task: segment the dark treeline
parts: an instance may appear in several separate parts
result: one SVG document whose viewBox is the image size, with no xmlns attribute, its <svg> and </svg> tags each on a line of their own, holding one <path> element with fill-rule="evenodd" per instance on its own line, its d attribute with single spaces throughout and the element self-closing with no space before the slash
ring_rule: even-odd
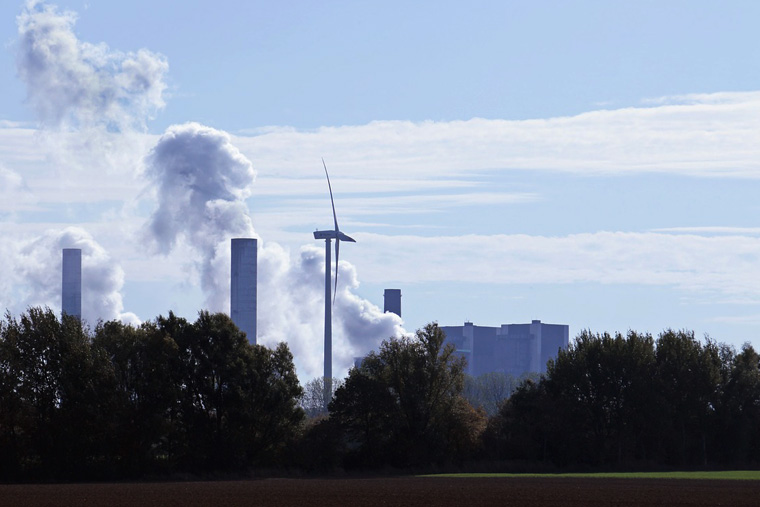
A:
<svg viewBox="0 0 760 507">
<path fill-rule="evenodd" d="M 549 362 L 546 375 L 538 382 L 527 382 L 516 391 L 502 408 L 491 429 L 499 458 L 551 461 L 559 465 L 622 466 L 654 464 L 671 467 L 752 466 L 760 461 L 760 375 L 757 352 L 747 343 L 738 354 L 732 347 L 707 340 L 702 344 L 688 331 L 666 331 L 656 340 L 650 335 L 630 332 L 626 335 L 581 333 L 569 350 L 560 352 L 556 360 Z"/>
<path fill-rule="evenodd" d="M 305 391 L 299 385 L 291 354 L 284 343 L 273 349 L 250 344 L 226 315 L 201 312 L 194 323 L 170 314 L 133 328 L 111 320 L 89 329 L 73 318 L 58 319 L 51 310 L 31 308 L 17 319 L 8 314 L 0 324 L 0 480 L 69 480 L 156 477 L 179 473 L 204 474 L 269 470 L 326 473 L 342 470 L 480 468 L 513 469 L 754 467 L 760 460 L 760 356 L 747 344 L 738 352 L 725 345 L 695 339 L 692 333 L 668 331 L 656 338 L 633 332 L 623 335 L 583 333 L 549 365 L 546 374 L 518 380 L 498 375 L 467 379 L 464 360 L 457 356 L 436 324 L 427 325 L 413 337 L 389 338 L 345 379 L 334 382 L 336 389 L 325 414 L 320 382 L 309 382 Z"/>
<path fill-rule="evenodd" d="M 747 343 L 738 354 L 732 347 L 709 340 L 701 344 L 691 332 L 668 330 L 655 339 L 650 335 L 633 332 L 623 335 L 581 333 L 567 351 L 560 352 L 556 360 L 549 362 L 546 375 L 539 381 L 523 383 L 504 405 L 489 427 L 491 457 L 499 459 L 523 459 L 531 461 L 548 461 L 561 466 L 613 467 L 618 466 L 716 467 L 723 466 L 755 466 L 760 460 L 760 374 L 758 353 Z"/>
<path fill-rule="evenodd" d="M 194 324 L 170 314 L 135 328 L 114 321 L 100 324 L 92 331 L 83 329 L 78 319 L 66 316 L 61 323 L 51 310 L 33 308 L 16 320 L 8 314 L 0 326 L 0 478 L 7 480 L 45 479 L 52 480 L 132 477 L 184 471 L 194 473 L 231 470 L 257 465 L 276 466 L 287 448 L 292 445 L 304 415 L 297 403 L 301 390 L 289 350 L 283 343 L 274 350 L 250 344 L 226 315 L 201 312 Z"/>
</svg>

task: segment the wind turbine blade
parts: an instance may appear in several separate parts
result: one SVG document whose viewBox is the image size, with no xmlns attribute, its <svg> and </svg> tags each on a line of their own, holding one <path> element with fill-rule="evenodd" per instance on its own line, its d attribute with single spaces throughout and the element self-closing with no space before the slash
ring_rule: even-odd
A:
<svg viewBox="0 0 760 507">
<path fill-rule="evenodd" d="M 336 237 L 335 250 L 336 254 L 335 269 L 336 270 L 335 277 L 333 304 L 335 303 L 337 292 L 338 279 L 339 265 L 339 251 L 340 239 Z"/>
<path fill-rule="evenodd" d="M 331 200 L 333 215 L 334 217 L 335 231 L 339 231 L 337 217 L 335 210 L 333 195 L 329 178 L 329 175 L 323 157 L 322 160 L 327 179 Z M 336 252 L 337 250 L 337 243 L 336 245 Z"/>
</svg>

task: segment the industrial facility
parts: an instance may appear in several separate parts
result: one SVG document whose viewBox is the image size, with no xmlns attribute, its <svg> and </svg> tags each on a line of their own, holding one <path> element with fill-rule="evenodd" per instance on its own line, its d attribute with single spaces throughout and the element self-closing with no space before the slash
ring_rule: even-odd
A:
<svg viewBox="0 0 760 507">
<path fill-rule="evenodd" d="M 470 322 L 465 322 L 463 326 L 440 326 L 446 334 L 446 342 L 454 345 L 458 354 L 467 359 L 467 374 L 476 376 L 491 372 L 500 372 L 517 377 L 530 372 L 545 373 L 547 361 L 556 357 L 560 349 L 566 349 L 569 342 L 569 326 L 557 324 L 546 324 L 534 319 L 530 324 L 505 324 L 498 327 L 477 326 Z"/>
<path fill-rule="evenodd" d="M 569 330 L 567 325 L 546 324 L 534 319 L 530 324 L 508 324 L 497 327 L 478 326 L 466 321 L 463 326 L 440 326 L 446 335 L 446 342 L 454 346 L 458 355 L 467 360 L 467 374 L 475 376 L 491 372 L 503 372 L 517 377 L 529 372 L 545 372 L 547 360 L 555 357 L 560 349 L 568 348 Z M 257 281 L 258 243 L 256 238 L 232 238 L 230 246 L 230 318 L 245 335 L 251 344 L 257 344 Z M 332 369 L 332 311 L 337 295 L 340 242 L 356 242 L 353 238 L 340 231 L 328 172 L 323 160 L 334 220 L 334 228 L 314 231 L 314 239 L 325 241 L 325 266 L 324 377 L 326 394 L 331 392 Z M 61 302 L 62 314 L 82 318 L 82 249 L 65 247 L 62 251 L 62 283 Z M 402 316 L 401 289 L 384 289 L 384 312 Z M 332 241 L 335 245 L 335 280 L 332 279 Z M 354 363 L 358 367 L 364 358 L 355 356 Z"/>
<path fill-rule="evenodd" d="M 569 329 L 567 325 L 543 323 L 539 320 L 534 320 L 529 324 L 505 324 L 498 327 L 478 326 L 466 321 L 463 326 L 440 326 L 446 335 L 446 342 L 454 346 L 458 355 L 467 360 L 467 374 L 476 376 L 491 372 L 500 372 L 517 377 L 530 372 L 545 373 L 547 360 L 557 357 L 558 350 L 567 348 L 569 341 Z M 257 344 L 257 240 L 253 238 L 233 238 L 231 244 L 230 317 L 237 327 L 245 333 L 250 343 Z M 62 314 L 74 316 L 81 319 L 82 283 L 82 250 L 73 248 L 64 248 L 62 252 Z M 326 312 L 325 376 L 332 374 L 330 321 L 332 309 L 330 267 L 327 263 L 325 284 Z M 401 289 L 384 289 L 384 311 L 401 316 Z M 363 357 L 355 357 L 354 366 L 361 366 Z M 342 233 L 337 230 L 328 232 L 335 235 L 336 243 Z M 327 253 L 330 247 L 328 238 Z"/>
<path fill-rule="evenodd" d="M 476 376 L 491 372 L 500 372 L 517 377 L 530 372 L 545 372 L 547 360 L 556 357 L 559 350 L 567 348 L 569 341 L 569 329 L 567 325 L 546 324 L 534 319 L 530 324 L 506 324 L 499 327 L 476 326 L 471 322 L 465 322 L 463 326 L 440 326 L 446 335 L 446 342 L 454 346 L 458 355 L 467 360 L 467 374 Z M 231 242 L 230 273 L 230 318 L 245 335 L 251 344 L 257 344 L 257 281 L 258 243 L 256 238 L 232 238 Z M 337 293 L 337 270 L 340 241 L 355 242 L 339 230 L 331 188 L 325 167 L 334 218 L 334 229 L 314 232 L 315 239 L 325 240 L 325 321 L 324 364 L 325 392 L 331 392 L 332 367 L 332 309 Z M 62 253 L 62 285 L 61 300 L 62 314 L 82 318 L 82 250 L 75 248 L 63 248 Z M 401 289 L 384 289 L 384 312 L 401 316 Z M 335 243 L 336 274 L 334 283 L 331 276 L 331 243 L 333 239 Z M 364 357 L 354 357 L 354 366 L 360 366 Z"/>
<path fill-rule="evenodd" d="M 473 376 L 494 372 L 504 373 L 515 377 L 534 372 L 545 373 L 547 360 L 555 358 L 559 350 L 568 348 L 569 341 L 569 325 L 546 324 L 534 319 L 530 324 L 505 324 L 498 327 L 477 326 L 470 322 L 465 322 L 463 326 L 439 326 L 446 335 L 446 343 L 454 345 L 457 355 L 465 358 L 467 362 L 466 373 Z M 401 317 L 401 289 L 384 289 L 384 312 L 391 312 Z M 362 364 L 364 357 L 354 357 L 354 366 L 358 368 Z"/>
</svg>

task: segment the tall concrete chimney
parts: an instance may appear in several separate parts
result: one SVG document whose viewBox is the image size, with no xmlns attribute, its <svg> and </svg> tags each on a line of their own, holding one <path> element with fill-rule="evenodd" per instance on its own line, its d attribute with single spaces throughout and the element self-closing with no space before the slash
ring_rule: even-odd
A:
<svg viewBox="0 0 760 507">
<path fill-rule="evenodd" d="M 82 294 L 81 273 L 81 249 L 69 248 L 62 249 L 62 315 L 67 315 L 74 316 L 81 319 L 81 298 Z"/>
<path fill-rule="evenodd" d="M 390 312 L 395 314 L 401 317 L 401 289 L 385 289 L 384 294 L 384 312 Z"/>
<path fill-rule="evenodd" d="M 231 306 L 230 317 L 240 330 L 246 333 L 249 343 L 257 344 L 256 326 L 257 310 L 257 240 L 252 238 L 233 238 L 231 242 Z"/>
</svg>

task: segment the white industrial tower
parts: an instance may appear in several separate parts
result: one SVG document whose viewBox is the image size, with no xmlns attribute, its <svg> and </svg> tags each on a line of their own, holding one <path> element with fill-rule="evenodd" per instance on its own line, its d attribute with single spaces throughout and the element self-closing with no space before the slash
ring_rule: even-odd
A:
<svg viewBox="0 0 760 507">
<path fill-rule="evenodd" d="M 231 242 L 231 307 L 230 316 L 232 320 L 241 331 L 245 332 L 249 342 L 253 344 L 257 343 L 256 327 L 257 309 L 257 240 L 252 238 L 233 238 Z"/>
<path fill-rule="evenodd" d="M 81 275 L 81 249 L 69 248 L 62 249 L 62 315 L 69 315 L 81 319 L 82 276 Z"/>
</svg>

